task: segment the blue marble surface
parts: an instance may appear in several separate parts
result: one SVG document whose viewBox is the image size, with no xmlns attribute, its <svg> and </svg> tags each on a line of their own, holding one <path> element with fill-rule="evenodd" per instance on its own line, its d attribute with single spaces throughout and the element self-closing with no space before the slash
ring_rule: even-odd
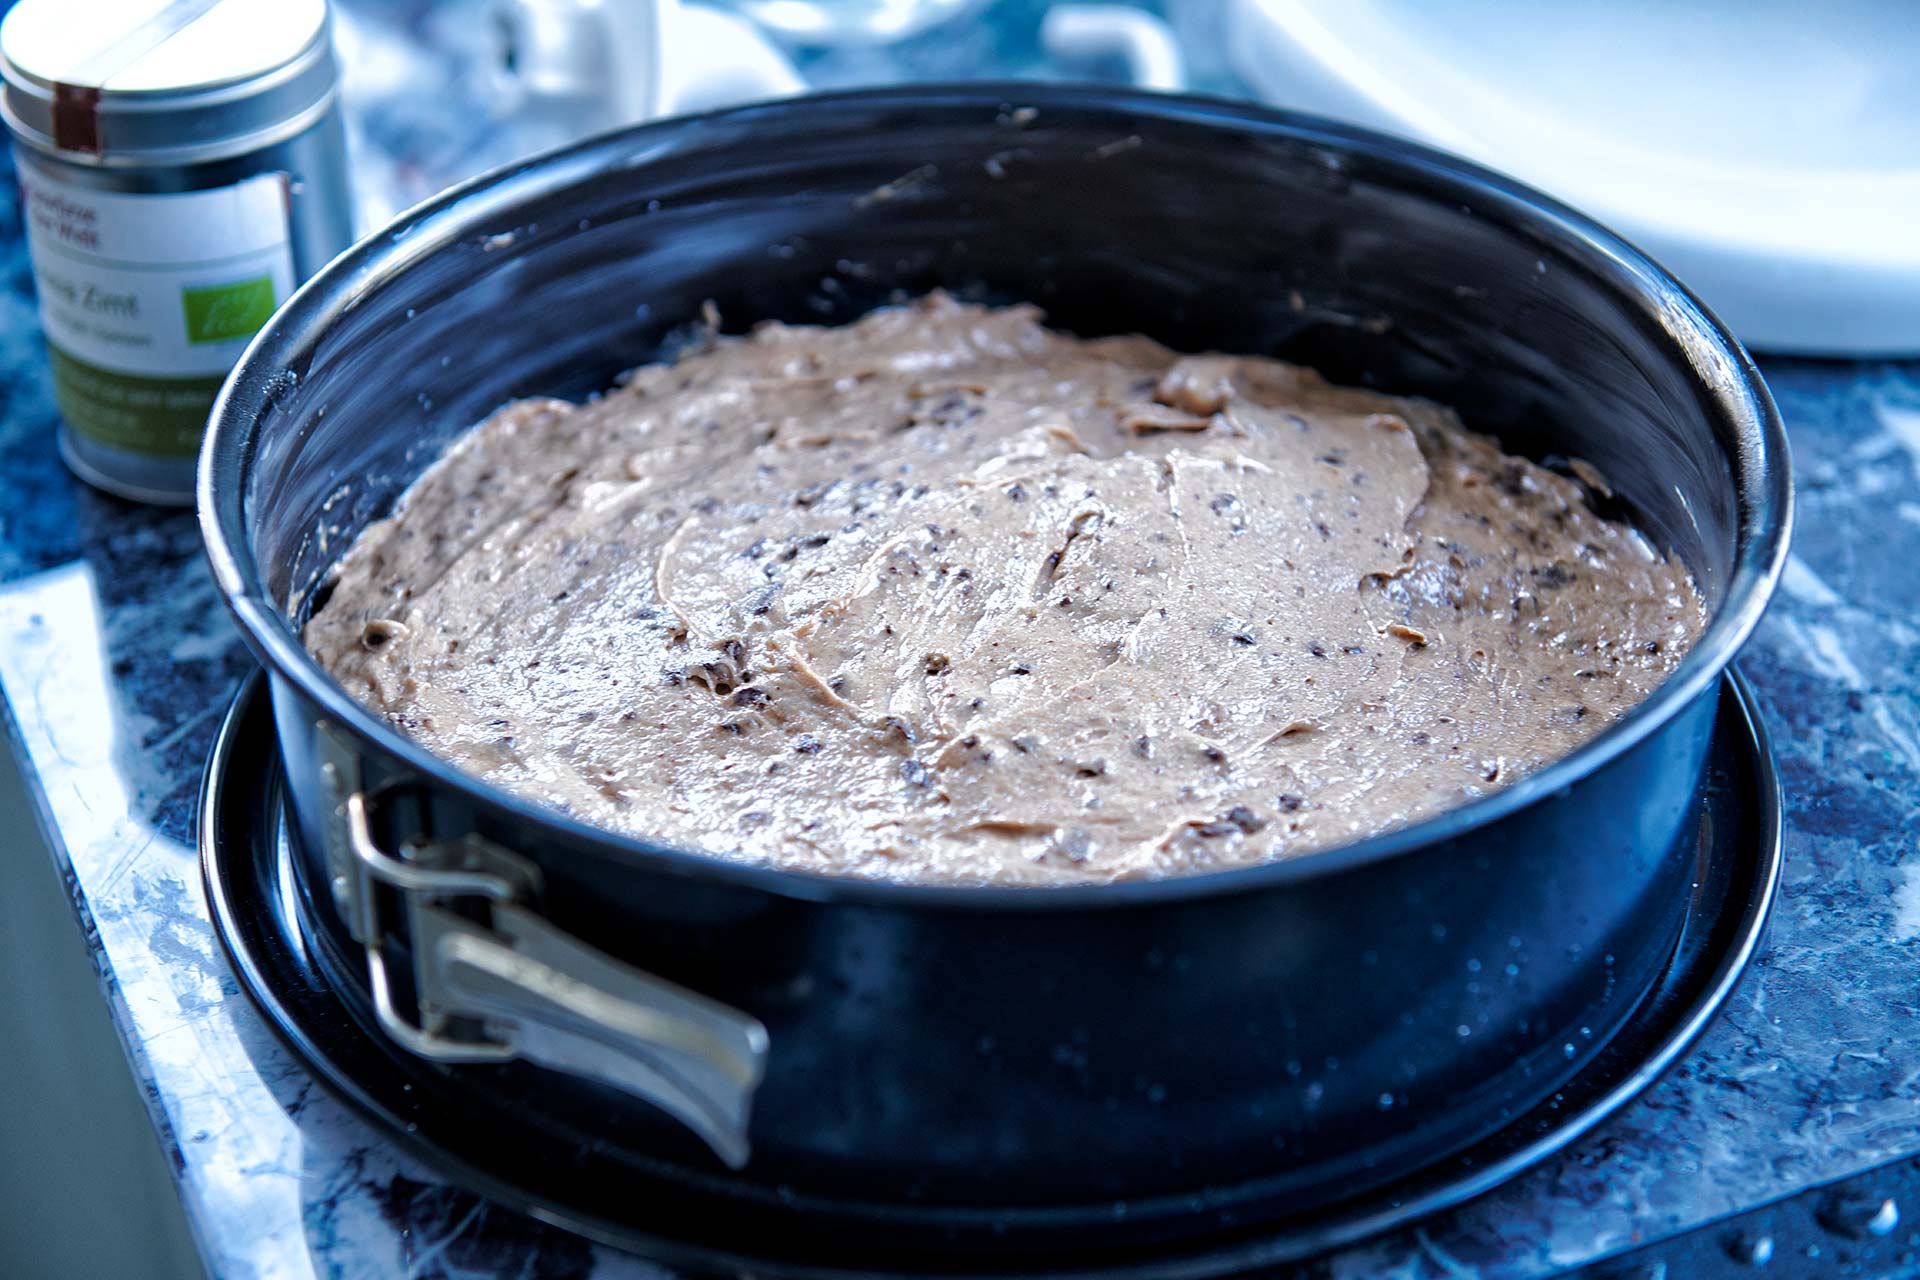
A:
<svg viewBox="0 0 1920 1280">
<path fill-rule="evenodd" d="M 10 728 L 110 1004 L 211 1271 L 218 1277 L 626 1277 L 663 1275 L 657 1268 L 534 1224 L 442 1184 L 326 1095 L 284 1054 L 237 992 L 210 931 L 192 847 L 198 778 L 225 702 L 249 666 L 207 577 L 191 515 L 131 506 L 89 491 L 66 474 L 53 449 L 54 418 L 11 179 L 0 181 L 0 683 Z M 1743 660 L 1776 737 L 1788 799 L 1787 871 L 1768 946 L 1725 1012 L 1680 1067 L 1567 1153 L 1470 1205 L 1316 1263 L 1313 1276 L 1508 1280 L 1544 1276 L 1920 1149 L 1920 864 L 1912 834 L 1920 804 L 1920 564 L 1920 363 L 1862 363 L 1763 362 L 1793 438 L 1802 504 L 1795 553 L 1779 599 Z"/>
</svg>

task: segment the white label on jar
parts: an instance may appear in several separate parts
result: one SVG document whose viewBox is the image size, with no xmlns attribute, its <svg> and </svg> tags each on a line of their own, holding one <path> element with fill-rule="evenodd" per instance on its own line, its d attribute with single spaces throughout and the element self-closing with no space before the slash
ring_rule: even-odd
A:
<svg viewBox="0 0 1920 1280">
<path fill-rule="evenodd" d="M 291 293 L 295 283 L 285 184 L 280 174 L 265 174 L 220 188 L 165 194 L 110 192 L 70 183 L 25 155 L 19 155 L 25 226 L 60 408 L 71 429 L 103 442 L 143 453 L 185 456 L 195 450 L 213 395 L 253 334 Z"/>
</svg>

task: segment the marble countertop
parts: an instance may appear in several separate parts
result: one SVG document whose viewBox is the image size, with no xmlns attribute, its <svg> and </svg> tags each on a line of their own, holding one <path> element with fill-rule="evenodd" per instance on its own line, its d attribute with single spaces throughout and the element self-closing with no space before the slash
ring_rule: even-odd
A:
<svg viewBox="0 0 1920 1280">
<path fill-rule="evenodd" d="M 0 184 L 0 679 L 10 731 L 128 1054 L 173 1165 L 192 1228 L 215 1277 L 661 1276 L 660 1269 L 530 1222 L 441 1183 L 315 1086 L 238 995 L 210 929 L 193 850 L 195 799 L 206 754 L 225 705 L 250 666 L 206 573 L 192 516 L 118 503 L 70 479 L 54 452 L 55 420 L 10 172 Z M 1775 736 L 1788 803 L 1785 882 L 1766 949 L 1722 1015 L 1678 1068 L 1570 1150 L 1479 1201 L 1321 1262 L 1316 1275 L 1517 1279 L 1549 1275 L 1920 1149 L 1920 857 L 1912 846 L 1920 795 L 1920 627 L 1910 603 L 1920 589 L 1920 363 L 1763 362 L 1795 449 L 1801 506 L 1795 552 L 1778 600 L 1743 660 Z"/>
</svg>

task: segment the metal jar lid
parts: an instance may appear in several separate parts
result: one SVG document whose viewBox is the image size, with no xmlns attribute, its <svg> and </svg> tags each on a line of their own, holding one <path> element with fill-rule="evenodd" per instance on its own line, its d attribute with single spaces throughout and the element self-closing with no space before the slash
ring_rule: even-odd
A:
<svg viewBox="0 0 1920 1280">
<path fill-rule="evenodd" d="M 211 162 L 274 144 L 307 128 L 332 105 L 336 80 L 325 0 L 92 0 L 81 15 L 70 0 L 21 0 L 0 24 L 0 115 L 19 142 L 71 162 L 109 167 L 146 167 Z"/>
</svg>

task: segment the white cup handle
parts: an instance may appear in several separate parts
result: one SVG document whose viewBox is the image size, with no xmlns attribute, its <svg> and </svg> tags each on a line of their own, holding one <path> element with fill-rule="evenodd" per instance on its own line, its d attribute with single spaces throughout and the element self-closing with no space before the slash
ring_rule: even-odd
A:
<svg viewBox="0 0 1920 1280">
<path fill-rule="evenodd" d="M 1053 57 L 1068 61 L 1097 57 L 1119 57 L 1125 64 L 1130 82 L 1140 88 L 1176 92 L 1186 87 L 1186 71 L 1179 43 L 1167 23 L 1153 14 L 1125 5 L 1109 3 L 1056 4 L 1044 14 L 1041 37 L 1043 48 Z"/>
</svg>

